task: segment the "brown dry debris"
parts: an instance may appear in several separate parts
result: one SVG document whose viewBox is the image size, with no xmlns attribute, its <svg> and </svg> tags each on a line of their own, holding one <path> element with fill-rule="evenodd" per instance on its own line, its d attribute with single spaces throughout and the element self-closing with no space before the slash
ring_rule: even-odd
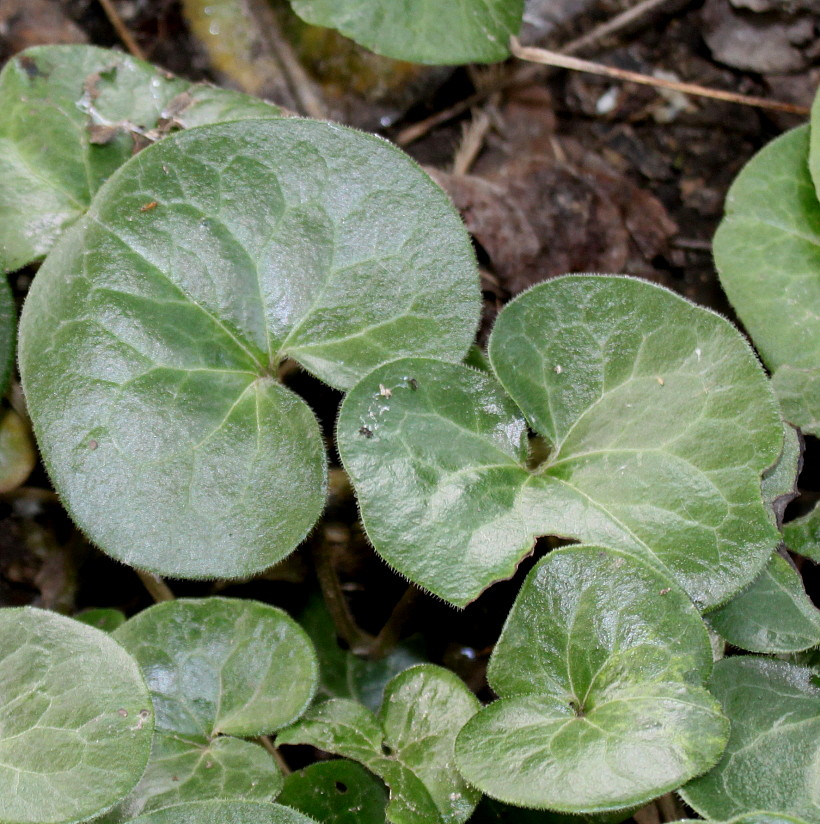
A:
<svg viewBox="0 0 820 824">
<path fill-rule="evenodd" d="M 46 44 L 57 44 L 88 43 L 88 37 L 76 24 L 65 15 L 59 4 L 51 0 L 0 0 L 0 39 L 4 51 L 14 54 L 31 46 Z"/>
</svg>

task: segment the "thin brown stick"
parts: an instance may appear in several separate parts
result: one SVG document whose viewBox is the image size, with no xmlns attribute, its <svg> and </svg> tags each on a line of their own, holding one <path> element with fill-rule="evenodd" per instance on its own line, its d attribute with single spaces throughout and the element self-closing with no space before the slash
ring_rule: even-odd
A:
<svg viewBox="0 0 820 824">
<path fill-rule="evenodd" d="M 351 651 L 357 654 L 366 654 L 374 640 L 356 624 L 348 605 L 333 563 L 333 555 L 334 545 L 344 545 L 349 541 L 350 535 L 348 527 L 339 523 L 326 523 L 320 529 L 319 533 L 311 543 L 314 565 L 324 601 L 339 636 L 345 640 Z"/>
<path fill-rule="evenodd" d="M 533 63 L 599 75 L 614 79 L 646 85 L 741 105 L 769 109 L 807 116 L 810 109 L 795 104 L 758 97 L 738 94 L 733 92 L 705 87 L 698 84 L 667 80 L 640 73 L 608 66 L 568 55 L 533 47 L 524 47 L 514 36 L 510 41 L 510 49 L 514 56 Z"/>
<path fill-rule="evenodd" d="M 403 631 L 414 611 L 419 600 L 422 595 L 422 591 L 414 585 L 410 585 L 394 608 L 389 618 L 377 636 L 372 642 L 366 656 L 372 659 L 379 659 L 390 653 L 400 639 Z"/>
<path fill-rule="evenodd" d="M 279 750 L 275 747 L 269 735 L 261 735 L 256 738 L 256 740 L 274 758 L 284 775 L 289 775 L 292 771 L 290 767 Z"/>
<path fill-rule="evenodd" d="M 113 0 L 98 0 L 112 26 L 130 54 L 139 59 L 146 60 L 146 55 L 124 23 L 112 1 Z"/>
<path fill-rule="evenodd" d="M 142 570 L 137 569 L 136 572 L 148 592 L 157 603 L 168 601 L 175 600 L 175 595 L 162 578 L 152 573 Z"/>
<path fill-rule="evenodd" d="M 453 165 L 453 174 L 460 175 L 467 174 L 481 151 L 486 137 L 490 129 L 492 121 L 487 111 L 483 109 L 476 109 L 473 113 L 471 122 L 464 130 L 461 141 L 454 156 Z"/>
</svg>

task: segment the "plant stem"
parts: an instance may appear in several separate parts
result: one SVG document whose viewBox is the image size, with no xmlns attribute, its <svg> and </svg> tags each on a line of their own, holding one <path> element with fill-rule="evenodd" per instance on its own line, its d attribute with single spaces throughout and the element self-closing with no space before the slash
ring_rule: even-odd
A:
<svg viewBox="0 0 820 824">
<path fill-rule="evenodd" d="M 337 522 L 326 523 L 320 528 L 318 537 L 311 543 L 311 547 L 316 573 L 325 603 L 339 636 L 345 640 L 351 651 L 357 654 L 367 654 L 374 640 L 357 625 L 350 611 L 333 563 L 333 553 L 336 548 L 347 546 L 350 539 L 350 531 L 346 525 Z"/>
<path fill-rule="evenodd" d="M 589 73 L 620 80 L 743 105 L 781 111 L 806 116 L 810 113 L 808 108 L 790 103 L 752 96 L 743 95 L 728 91 L 706 87 L 698 84 L 668 80 L 636 72 L 608 66 L 569 55 L 543 49 L 522 46 L 516 37 L 511 37 L 510 42 L 510 49 L 513 55 L 523 60 L 553 67 Z"/>
<path fill-rule="evenodd" d="M 145 587 L 156 603 L 159 603 L 176 599 L 175 595 L 162 578 L 152 573 L 142 570 L 137 569 L 136 572 Z"/>
<path fill-rule="evenodd" d="M 293 772 L 282 755 L 280 751 L 276 748 L 269 735 L 261 735 L 256 738 L 257 742 L 261 744 L 266 751 L 268 751 L 277 763 L 284 775 L 288 775 Z"/>
<path fill-rule="evenodd" d="M 367 657 L 371 659 L 379 659 L 385 657 L 396 646 L 407 623 L 415 610 L 417 604 L 423 593 L 419 588 L 411 584 L 405 592 L 394 608 L 388 620 L 371 644 L 367 652 Z"/>
<path fill-rule="evenodd" d="M 98 0 L 112 26 L 130 54 L 139 59 L 146 60 L 146 55 L 122 20 L 112 0 Z"/>
</svg>

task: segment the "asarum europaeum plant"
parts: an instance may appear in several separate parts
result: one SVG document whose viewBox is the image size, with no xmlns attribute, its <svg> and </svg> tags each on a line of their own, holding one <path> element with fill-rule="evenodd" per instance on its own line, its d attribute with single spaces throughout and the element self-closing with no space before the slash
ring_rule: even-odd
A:
<svg viewBox="0 0 820 824">
<path fill-rule="evenodd" d="M 469 238 L 446 196 L 408 157 L 385 141 L 330 123 L 281 117 L 276 109 L 241 95 L 188 84 L 124 56 L 82 46 L 33 49 L 9 61 L 0 78 L 0 250 L 6 271 L 45 257 L 26 299 L 17 336 L 21 381 L 44 464 L 70 516 L 104 552 L 137 568 L 177 578 L 237 578 L 258 573 L 291 553 L 316 524 L 325 505 L 328 457 L 313 409 L 278 378 L 286 358 L 345 393 L 335 441 L 358 498 L 363 526 L 380 557 L 410 581 L 459 607 L 513 573 L 541 535 L 578 542 L 546 554 L 527 576 L 492 655 L 487 680 L 499 699 L 483 707 L 456 674 L 403 652 L 367 667 L 339 646 L 320 604 L 311 606 L 300 624 L 265 603 L 214 597 L 161 603 L 129 619 L 108 612 L 71 619 L 33 608 L 0 610 L 0 824 L 218 824 L 461 824 L 468 821 L 558 824 L 562 813 L 615 824 L 655 797 L 674 790 L 708 820 L 756 824 L 820 824 L 820 689 L 816 673 L 820 620 L 782 543 L 813 560 L 819 559 L 817 510 L 782 526 L 785 503 L 794 495 L 803 432 L 816 435 L 820 285 L 819 126 L 802 128 L 774 142 L 737 178 L 716 243 L 717 262 L 728 293 L 775 379 L 770 381 L 746 340 L 728 321 L 652 284 L 623 276 L 570 275 L 537 285 L 500 311 L 482 369 L 463 364 L 479 315 L 478 274 Z M 275 747 L 304 743 L 340 757 L 283 777 Z M 11 292 L 0 288 L 0 379 L 7 381 L 15 331 Z M 763 657 L 724 654 L 725 643 Z M 516 4 L 483 2 L 487 14 Z M 327 4 L 296 2 L 317 14 Z"/>
</svg>

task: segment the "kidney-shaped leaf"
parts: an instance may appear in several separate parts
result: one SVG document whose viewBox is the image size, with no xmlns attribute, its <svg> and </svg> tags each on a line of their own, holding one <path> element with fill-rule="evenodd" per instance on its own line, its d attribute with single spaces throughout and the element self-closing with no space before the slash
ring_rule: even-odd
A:
<svg viewBox="0 0 820 824">
<path fill-rule="evenodd" d="M 387 794 L 381 782 L 359 764 L 345 759 L 337 759 L 329 761 L 316 763 L 288 776 L 279 799 L 279 803 L 295 808 L 326 824 L 384 824 Z"/>
<path fill-rule="evenodd" d="M 478 708 L 478 702 L 460 679 L 449 671 L 433 665 L 417 665 L 399 674 L 388 684 L 378 717 L 361 705 L 348 699 L 332 699 L 316 705 L 297 723 L 279 734 L 276 744 L 309 744 L 325 751 L 358 761 L 382 779 L 390 789 L 390 799 L 386 812 L 387 820 L 396 824 L 460 824 L 469 818 L 481 795 L 467 785 L 456 770 L 453 749 L 457 733 Z"/>
<path fill-rule="evenodd" d="M 468 782 L 493 797 L 512 804 L 571 813 L 608 811 L 640 804 L 677 787 L 714 764 L 724 748 L 729 727 L 717 703 L 701 685 L 711 669 L 711 652 L 707 632 L 694 605 L 668 577 L 626 554 L 591 546 L 554 551 L 530 573 L 513 607 L 490 662 L 488 680 L 500 698 L 469 720 L 455 742 L 457 765 Z"/>
<path fill-rule="evenodd" d="M 290 553 L 312 527 L 324 503 L 325 456 L 316 421 L 306 404 L 274 379 L 279 362 L 288 355 L 333 385 L 343 387 L 382 361 L 416 351 L 458 360 L 467 349 L 478 313 L 477 279 L 469 238 L 444 193 L 406 156 L 382 140 L 330 124 L 293 120 L 258 120 L 195 128 L 170 137 L 135 156 L 100 191 L 89 214 L 50 255 L 33 284 L 21 321 L 20 358 L 23 381 L 38 440 L 51 476 L 72 516 L 105 551 L 123 561 L 166 575 L 185 577 L 234 577 L 263 569 Z"/>
<path fill-rule="evenodd" d="M 780 661 L 751 657 L 732 657 L 716 663 L 709 688 L 720 701 L 731 722 L 731 735 L 723 757 L 714 769 L 687 785 L 681 793 L 687 803 L 703 816 L 715 820 L 722 820 L 760 810 L 802 818 L 810 824 L 820 823 L 820 688 L 812 683 L 812 670 Z"/>
<path fill-rule="evenodd" d="M 721 636 L 734 646 L 753 652 L 783 653 L 801 651 L 820 644 L 820 613 L 806 593 L 799 573 L 786 558 L 776 552 L 758 578 L 745 590 L 725 605 L 708 614 L 708 622 Z"/>
<path fill-rule="evenodd" d="M 754 156 L 736 179 L 727 195 L 726 214 L 714 238 L 714 255 L 723 288 L 766 363 L 773 373 L 773 384 L 783 404 L 785 418 L 811 434 L 820 434 L 820 257 L 820 202 L 808 168 L 809 126 L 804 126 L 779 137 Z"/>
<path fill-rule="evenodd" d="M 282 788 L 282 777 L 272 758 L 261 746 L 237 739 L 270 733 L 298 718 L 313 698 L 318 677 L 316 655 L 304 631 L 281 610 L 253 601 L 218 598 L 165 602 L 143 611 L 115 631 L 114 636 L 136 659 L 144 671 L 155 707 L 157 733 L 147 771 L 133 793 L 105 821 L 124 821 L 136 815 L 182 801 L 229 797 L 272 800 Z"/>
<path fill-rule="evenodd" d="M 162 136 L 172 128 L 222 120 L 278 116 L 280 110 L 248 95 L 187 82 L 120 52 L 80 45 L 54 45 L 33 47 L 10 59 L 0 74 L 0 270 L 11 271 L 44 256 L 65 229 L 85 213 L 96 190 L 140 145 Z"/>
<path fill-rule="evenodd" d="M 538 535 L 556 535 L 623 549 L 664 565 L 700 606 L 718 605 L 755 578 L 780 539 L 761 497 L 761 474 L 780 456 L 784 431 L 768 381 L 747 344 L 727 321 L 659 287 L 633 279 L 597 276 L 568 276 L 535 287 L 502 309 L 490 340 L 490 358 L 500 380 L 524 415 L 493 377 L 465 366 L 418 359 L 393 362 L 374 371 L 353 389 L 344 402 L 338 424 L 338 449 L 356 488 L 364 524 L 377 552 L 402 574 L 452 603 L 464 605 L 495 581 L 511 575 Z M 527 422 L 553 444 L 549 458 L 534 471 L 527 468 Z"/>
<path fill-rule="evenodd" d="M 106 633 L 53 613 L 31 608 L 0 609 L 0 823 L 5 824 L 44 824 L 83 821 L 106 810 L 132 790 L 142 774 L 149 756 L 154 723 L 149 694 L 136 662 Z"/>
<path fill-rule="evenodd" d="M 140 816 L 131 820 L 135 824 L 316 824 L 314 820 L 293 809 L 278 804 L 244 801 L 223 801 L 205 801 L 177 804 L 152 813 Z"/>
<path fill-rule="evenodd" d="M 501 61 L 509 56 L 508 40 L 520 30 L 525 0 L 408 0 L 292 0 L 293 9 L 306 21 L 314 25 L 338 29 L 341 33 L 377 53 L 400 60 L 438 65 Z"/>
</svg>

